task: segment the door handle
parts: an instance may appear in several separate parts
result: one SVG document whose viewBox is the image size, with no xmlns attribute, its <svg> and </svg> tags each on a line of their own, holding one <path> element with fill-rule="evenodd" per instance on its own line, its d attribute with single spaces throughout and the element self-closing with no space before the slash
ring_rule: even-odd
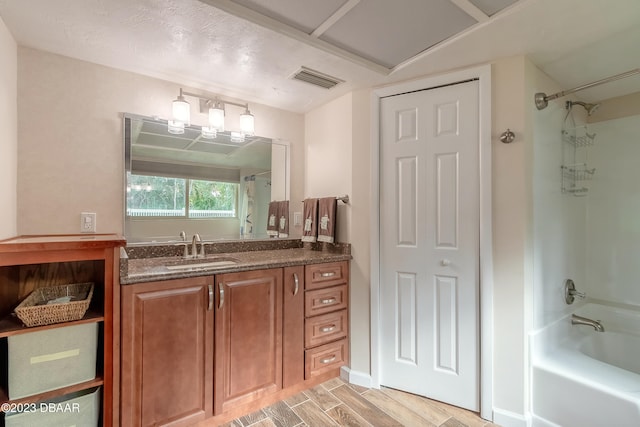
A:
<svg viewBox="0 0 640 427">
<path fill-rule="evenodd" d="M 219 293 L 219 304 L 218 308 L 219 310 L 222 309 L 224 302 L 224 297 L 225 293 L 224 288 L 224 284 L 222 283 L 218 283 Z"/>
<path fill-rule="evenodd" d="M 293 273 L 295 286 L 293 294 L 295 296 L 297 295 L 299 288 L 299 281 L 297 273 Z"/>
<path fill-rule="evenodd" d="M 448 259 L 442 259 L 440 262 L 441 266 L 449 266 L 451 265 L 451 261 Z"/>
<path fill-rule="evenodd" d="M 214 292 L 213 285 L 208 285 L 208 299 L 209 297 L 208 305 L 208 309 L 206 310 L 210 311 L 212 310 L 214 302 Z"/>
</svg>

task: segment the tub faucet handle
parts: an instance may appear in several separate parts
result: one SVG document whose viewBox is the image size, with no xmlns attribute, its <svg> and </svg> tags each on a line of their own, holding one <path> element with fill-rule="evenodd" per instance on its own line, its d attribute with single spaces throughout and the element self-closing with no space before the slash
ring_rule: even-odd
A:
<svg viewBox="0 0 640 427">
<path fill-rule="evenodd" d="M 571 279 L 567 279 L 564 283 L 564 297 L 566 304 L 572 304 L 576 297 L 583 299 L 586 298 L 586 293 L 577 291 L 574 281 Z"/>
<path fill-rule="evenodd" d="M 578 297 L 581 299 L 587 298 L 586 297 L 586 293 L 577 291 L 578 290 L 570 290 L 569 293 L 572 296 Z"/>
</svg>

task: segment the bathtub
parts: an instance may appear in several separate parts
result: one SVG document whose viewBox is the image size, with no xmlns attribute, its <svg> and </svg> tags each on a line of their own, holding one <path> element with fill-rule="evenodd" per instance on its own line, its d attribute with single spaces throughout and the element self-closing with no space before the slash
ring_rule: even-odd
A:
<svg viewBox="0 0 640 427">
<path fill-rule="evenodd" d="M 599 304 L 589 303 L 576 310 L 575 314 L 602 322 L 606 332 L 596 332 L 591 326 L 571 325 L 569 315 L 531 335 L 531 372 L 532 384 L 531 403 L 532 423 L 533 427 L 640 427 L 640 311 Z"/>
</svg>

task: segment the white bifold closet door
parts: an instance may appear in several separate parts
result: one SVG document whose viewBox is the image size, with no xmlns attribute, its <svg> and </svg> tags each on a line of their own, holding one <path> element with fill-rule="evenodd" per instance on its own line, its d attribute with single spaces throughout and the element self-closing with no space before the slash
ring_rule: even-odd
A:
<svg viewBox="0 0 640 427">
<path fill-rule="evenodd" d="M 380 158 L 380 235 L 381 385 L 404 390 L 475 411 L 479 409 L 479 82 L 469 81 L 464 83 L 382 98 L 380 112 L 381 139 Z"/>
</svg>

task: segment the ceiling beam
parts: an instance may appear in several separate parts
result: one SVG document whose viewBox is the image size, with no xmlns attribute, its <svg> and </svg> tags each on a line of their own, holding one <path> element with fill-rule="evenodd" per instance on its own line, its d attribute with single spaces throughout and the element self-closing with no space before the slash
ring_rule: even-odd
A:
<svg viewBox="0 0 640 427">
<path fill-rule="evenodd" d="M 473 18 L 480 23 L 488 21 L 490 17 L 468 0 L 448 0 L 457 6 Z"/>
<path fill-rule="evenodd" d="M 352 9 L 361 1 L 359 0 L 349 0 L 320 25 L 311 33 L 311 37 L 312 36 L 317 38 L 325 32 Z"/>
<path fill-rule="evenodd" d="M 235 16 L 294 39 L 304 43 L 310 46 L 324 51 L 361 66 L 385 76 L 390 74 L 391 70 L 390 68 L 367 59 L 312 36 L 291 26 L 250 9 L 230 0 L 199 0 L 202 2 L 216 8 Z"/>
</svg>

